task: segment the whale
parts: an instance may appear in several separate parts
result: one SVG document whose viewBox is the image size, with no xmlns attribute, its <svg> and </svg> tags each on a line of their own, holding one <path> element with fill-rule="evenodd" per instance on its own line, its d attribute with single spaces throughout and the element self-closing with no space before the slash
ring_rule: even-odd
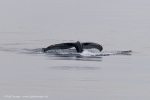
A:
<svg viewBox="0 0 150 100">
<path fill-rule="evenodd" d="M 78 41 L 76 42 L 72 43 L 74 42 L 62 43 L 56 44 L 48 46 L 47 48 L 43 48 L 43 51 L 46 52 L 49 50 L 53 50 L 64 49 L 69 49 L 73 47 L 75 47 L 77 52 L 77 53 L 81 53 L 85 50 L 83 49 L 90 49 L 94 48 L 99 50 L 100 51 L 104 50 L 103 49 L 103 48 L 100 44 L 92 42 L 84 42 L 82 43 Z"/>
</svg>

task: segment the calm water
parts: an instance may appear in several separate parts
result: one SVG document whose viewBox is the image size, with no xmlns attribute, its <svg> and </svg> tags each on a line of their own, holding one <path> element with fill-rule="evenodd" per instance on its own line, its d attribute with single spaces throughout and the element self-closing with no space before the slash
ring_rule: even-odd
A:
<svg viewBox="0 0 150 100">
<path fill-rule="evenodd" d="M 57 0 L 50 1 L 46 0 L 27 0 L 23 1 L 17 0 L 10 1 L 1 0 L 0 3 L 0 42 L 0 100 L 14 99 L 18 100 L 16 96 L 20 96 L 20 100 L 33 100 L 32 96 L 46 96 L 44 97 L 38 97 L 35 99 L 46 100 L 149 100 L 150 86 L 150 39 L 150 1 L 146 0 L 143 1 L 139 0 L 104 0 L 106 1 L 96 0 L 83 1 L 79 0 L 71 1 L 63 0 L 65 1 Z M 117 55 L 103 56 L 91 58 L 87 57 L 83 58 L 73 57 L 59 57 L 45 53 L 36 52 L 36 50 L 46 47 L 52 44 L 64 42 L 73 42 L 78 40 L 84 42 L 95 42 L 102 45 L 105 51 L 110 52 L 115 51 L 132 50 L 131 55 Z"/>
</svg>

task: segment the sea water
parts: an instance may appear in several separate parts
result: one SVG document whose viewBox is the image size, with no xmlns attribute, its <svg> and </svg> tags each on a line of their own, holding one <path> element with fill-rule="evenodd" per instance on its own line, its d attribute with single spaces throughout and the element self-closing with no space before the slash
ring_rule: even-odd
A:
<svg viewBox="0 0 150 100">
<path fill-rule="evenodd" d="M 150 43 L 150 12 L 150 1 L 146 0 L 143 1 L 139 0 L 107 0 L 103 1 L 99 0 L 89 0 L 85 1 L 77 0 L 71 1 L 63 0 L 56 0 L 52 1 L 44 0 L 27 0 L 23 1 L 17 0 L 10 1 L 1 0 L 0 3 L 0 47 L 0 99 L 3 100 L 11 99 L 30 100 L 36 99 L 43 100 L 149 100 L 150 96 Z M 49 53 L 43 53 L 41 49 L 53 44 L 65 42 L 77 42 L 75 41 L 88 42 L 92 42 L 99 43 L 104 48 L 101 54 L 107 54 L 97 56 L 89 51 L 86 51 L 81 54 L 73 55 L 75 53 L 62 55 Z M 113 54 L 115 51 L 127 51 L 132 49 L 131 55 Z"/>
</svg>

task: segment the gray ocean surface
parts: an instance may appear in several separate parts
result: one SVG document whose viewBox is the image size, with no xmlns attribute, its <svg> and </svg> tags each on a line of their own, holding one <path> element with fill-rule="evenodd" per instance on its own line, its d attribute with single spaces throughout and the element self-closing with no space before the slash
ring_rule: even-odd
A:
<svg viewBox="0 0 150 100">
<path fill-rule="evenodd" d="M 32 100 L 36 99 L 41 100 L 150 100 L 150 0 L 0 0 L 0 100 Z M 93 42 L 101 44 L 104 52 L 132 50 L 131 55 L 115 55 L 95 57 L 87 57 L 79 58 L 74 56 L 72 57 L 62 57 L 36 51 L 53 44 L 65 42 L 77 42 L 75 41 L 88 42 Z"/>
</svg>

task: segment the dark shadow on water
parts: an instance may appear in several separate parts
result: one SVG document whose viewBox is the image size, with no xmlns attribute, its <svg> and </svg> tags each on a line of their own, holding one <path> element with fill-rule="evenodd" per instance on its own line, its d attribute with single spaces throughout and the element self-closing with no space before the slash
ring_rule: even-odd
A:
<svg viewBox="0 0 150 100">
<path fill-rule="evenodd" d="M 20 52 L 20 50 L 16 48 L 8 48 L 0 47 L 0 51 L 9 52 L 15 52 L 13 53 L 17 52 L 15 53 Z"/>
<path fill-rule="evenodd" d="M 54 67 L 50 67 L 47 69 L 54 70 L 98 70 L 102 68 L 100 67 L 94 67 L 82 66 L 83 67 L 79 66 L 52 66 Z"/>
</svg>

